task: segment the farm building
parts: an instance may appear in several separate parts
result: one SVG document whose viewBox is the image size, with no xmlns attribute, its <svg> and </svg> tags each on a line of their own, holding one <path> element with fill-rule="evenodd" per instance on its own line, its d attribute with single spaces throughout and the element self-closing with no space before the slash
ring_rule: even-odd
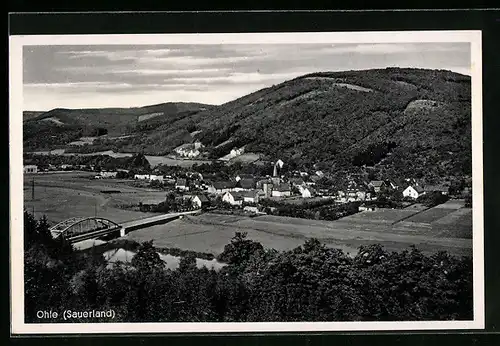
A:
<svg viewBox="0 0 500 346">
<path fill-rule="evenodd" d="M 403 197 L 407 197 L 411 198 L 416 199 L 424 194 L 425 194 L 425 190 L 419 185 L 409 185 L 403 192 Z"/>
<path fill-rule="evenodd" d="M 443 195 L 448 195 L 449 191 L 449 188 L 445 186 L 439 185 L 426 185 L 424 188 L 425 193 L 429 193 L 438 192 L 442 194 Z"/>
<path fill-rule="evenodd" d="M 25 165 L 23 168 L 24 173 L 26 174 L 30 174 L 37 173 L 38 171 L 38 167 L 35 165 Z"/>
</svg>

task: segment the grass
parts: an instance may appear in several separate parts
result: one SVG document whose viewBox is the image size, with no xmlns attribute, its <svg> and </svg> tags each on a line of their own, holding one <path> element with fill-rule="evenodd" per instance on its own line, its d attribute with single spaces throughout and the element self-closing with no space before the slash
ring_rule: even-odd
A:
<svg viewBox="0 0 500 346">
<path fill-rule="evenodd" d="M 471 254 L 471 241 L 467 239 L 461 239 L 429 236 L 424 234 L 411 234 L 407 232 L 387 231 L 387 225 L 362 225 L 339 220 L 332 222 L 273 216 L 261 216 L 252 218 L 243 216 L 225 215 L 206 213 L 198 216 L 192 216 L 166 224 L 132 232 L 127 235 L 129 239 L 140 242 L 153 239 L 156 246 L 161 247 L 176 247 L 189 250 L 217 254 L 221 252 L 236 232 L 247 232 L 250 239 L 260 242 L 265 247 L 286 250 L 302 245 L 306 239 L 315 237 L 330 247 L 342 248 L 346 253 L 355 254 L 359 246 L 379 243 L 392 252 L 408 249 L 410 245 L 415 245 L 424 252 L 431 253 L 442 250 L 446 250 L 457 255 Z"/>
<path fill-rule="evenodd" d="M 453 212 L 453 209 L 443 208 L 439 208 L 439 206 L 436 206 L 436 207 L 426 210 L 411 217 L 406 220 L 406 221 L 410 222 L 421 223 L 429 223 L 429 224 L 442 218 Z"/>
<path fill-rule="evenodd" d="M 27 210 L 34 211 L 37 218 L 46 215 L 50 222 L 55 223 L 71 217 L 84 216 L 90 217 L 95 215 L 106 218 L 116 222 L 121 222 L 141 218 L 155 214 L 120 209 L 120 205 L 136 204 L 145 199 L 157 198 L 159 194 L 165 195 L 165 193 L 148 189 L 134 188 L 123 184 L 121 180 L 90 180 L 89 178 L 93 174 L 82 172 L 70 172 L 66 173 L 35 175 L 35 200 L 32 200 L 31 187 L 31 177 L 26 179 L 24 189 L 24 205 Z M 108 189 L 119 190 L 120 194 L 107 194 L 100 192 Z"/>
</svg>

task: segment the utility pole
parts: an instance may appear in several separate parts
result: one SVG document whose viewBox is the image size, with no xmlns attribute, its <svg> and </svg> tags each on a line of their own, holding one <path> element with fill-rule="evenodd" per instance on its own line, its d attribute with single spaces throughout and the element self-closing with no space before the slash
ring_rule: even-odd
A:
<svg viewBox="0 0 500 346">
<path fill-rule="evenodd" d="M 32 179 L 32 199 L 34 202 L 35 198 L 35 187 L 34 176 Z"/>
</svg>

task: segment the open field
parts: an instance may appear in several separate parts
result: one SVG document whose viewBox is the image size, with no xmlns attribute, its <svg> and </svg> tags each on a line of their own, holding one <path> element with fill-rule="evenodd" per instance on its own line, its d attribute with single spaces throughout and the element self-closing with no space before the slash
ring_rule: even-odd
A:
<svg viewBox="0 0 500 346">
<path fill-rule="evenodd" d="M 114 179 L 91 180 L 93 174 L 88 172 L 64 172 L 66 173 L 41 174 L 26 176 L 24 184 L 24 200 L 25 208 L 29 211 L 34 211 L 36 218 L 46 215 L 51 223 L 55 223 L 71 217 L 98 216 L 106 218 L 116 222 L 122 222 L 151 216 L 155 214 L 121 209 L 119 205 L 136 204 L 143 200 L 157 198 L 166 193 L 149 189 L 137 188 L 124 184 L 122 180 Z M 31 181 L 35 179 L 35 199 L 32 201 Z M 105 194 L 100 191 L 113 189 L 121 192 L 116 194 Z"/>
<path fill-rule="evenodd" d="M 288 250 L 302 245 L 307 238 L 316 238 L 330 247 L 339 248 L 352 255 L 356 253 L 359 246 L 380 243 L 389 251 L 398 251 L 407 249 L 412 245 L 426 253 L 432 253 L 444 250 L 456 255 L 471 255 L 472 239 L 457 238 L 456 235 L 448 236 L 444 233 L 428 234 L 420 234 L 416 232 L 401 231 L 396 228 L 388 230 L 391 226 L 378 223 L 371 223 L 351 222 L 342 220 L 332 221 L 323 221 L 273 216 L 266 215 L 252 218 L 243 216 L 225 215 L 205 213 L 201 215 L 187 217 L 170 223 L 128 233 L 127 237 L 137 241 L 153 240 L 157 247 L 177 247 L 190 250 L 216 254 L 220 253 L 236 232 L 247 232 L 250 239 L 260 242 L 263 246 L 280 250 Z"/>
</svg>

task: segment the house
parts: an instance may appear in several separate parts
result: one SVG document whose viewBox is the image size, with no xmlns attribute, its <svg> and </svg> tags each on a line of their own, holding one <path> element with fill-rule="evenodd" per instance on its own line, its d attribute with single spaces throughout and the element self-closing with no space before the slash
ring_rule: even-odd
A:
<svg viewBox="0 0 500 346">
<path fill-rule="evenodd" d="M 164 180 L 164 176 L 162 175 L 155 175 L 151 174 L 149 177 L 149 180 L 152 181 L 156 181 L 163 182 Z"/>
<path fill-rule="evenodd" d="M 248 212 L 252 213 L 257 214 L 261 213 L 258 208 L 259 207 L 253 206 L 246 206 L 242 209 L 246 212 Z"/>
<path fill-rule="evenodd" d="M 116 178 L 116 177 L 118 173 L 118 172 L 103 171 L 99 173 L 99 176 L 102 178 Z"/>
<path fill-rule="evenodd" d="M 245 178 L 238 181 L 235 187 L 235 190 L 248 190 L 255 189 L 256 185 L 255 181 L 253 178 L 247 179 L 249 178 Z"/>
<path fill-rule="evenodd" d="M 184 191 L 189 191 L 189 188 L 187 184 L 187 180 L 184 178 L 178 178 L 175 184 L 175 188 Z"/>
<path fill-rule="evenodd" d="M 403 197 L 407 197 L 411 198 L 416 199 L 424 194 L 425 194 L 425 190 L 419 185 L 409 185 L 403 192 Z"/>
<path fill-rule="evenodd" d="M 445 186 L 441 185 L 426 185 L 424 188 L 425 193 L 431 193 L 438 192 L 442 194 L 443 195 L 448 195 L 449 193 L 449 188 Z"/>
<path fill-rule="evenodd" d="M 316 193 L 314 189 L 310 187 L 303 187 L 301 186 L 300 185 L 299 190 L 302 196 L 302 198 L 309 198 L 314 197 Z"/>
<path fill-rule="evenodd" d="M 376 207 L 372 205 L 368 206 L 365 203 L 361 204 L 358 208 L 358 209 L 360 212 L 363 211 L 375 211 L 376 209 Z"/>
<path fill-rule="evenodd" d="M 293 186 L 298 188 L 302 186 L 306 185 L 303 179 L 302 178 L 294 177 L 289 179 L 289 183 Z"/>
<path fill-rule="evenodd" d="M 134 177 L 134 179 L 139 180 L 149 180 L 149 174 L 135 174 Z"/>
<path fill-rule="evenodd" d="M 174 152 L 178 155 L 184 157 L 191 158 L 196 157 L 200 155 L 200 150 L 203 146 L 204 145 L 200 143 L 202 142 L 196 142 L 194 143 L 187 143 L 180 146 L 174 149 Z"/>
<path fill-rule="evenodd" d="M 24 174 L 33 174 L 38 172 L 38 167 L 35 165 L 24 165 L 23 168 Z"/>
<path fill-rule="evenodd" d="M 386 181 L 385 182 L 385 186 L 390 189 L 393 190 L 398 190 L 400 186 L 404 185 L 400 182 L 396 180 L 388 180 Z"/>
<path fill-rule="evenodd" d="M 259 199 L 259 191 L 257 190 L 251 190 L 247 191 L 242 191 L 241 194 L 243 197 L 243 202 L 248 203 L 258 203 Z"/>
<path fill-rule="evenodd" d="M 187 172 L 186 175 L 189 178 L 193 180 L 200 180 L 200 181 L 204 179 L 203 175 L 201 173 L 195 172 Z"/>
<path fill-rule="evenodd" d="M 209 188 L 209 192 L 212 191 L 217 194 L 223 194 L 230 191 L 233 191 L 236 185 L 235 182 L 227 181 L 219 181 L 213 183 L 213 189 L 210 189 L 210 186 Z"/>
<path fill-rule="evenodd" d="M 271 183 L 270 179 L 261 179 L 256 182 L 256 188 L 259 189 L 263 189 L 263 187 L 265 184 L 269 184 Z"/>
<path fill-rule="evenodd" d="M 246 179 L 250 179 L 254 180 L 254 176 L 251 174 L 240 174 L 236 175 L 235 179 L 238 183 L 241 180 Z"/>
<path fill-rule="evenodd" d="M 385 183 L 384 181 L 376 180 L 372 180 L 368 185 L 368 186 L 373 188 L 375 192 L 376 193 L 380 193 L 378 192 L 384 191 L 385 187 Z"/>
<path fill-rule="evenodd" d="M 225 192 L 222 198 L 222 201 L 226 202 L 232 205 L 242 205 L 243 201 L 243 194 L 240 192 L 229 191 Z"/>
<path fill-rule="evenodd" d="M 192 202 L 195 207 L 200 208 L 204 208 L 208 206 L 209 206 L 210 202 L 208 198 L 204 195 L 203 194 L 199 194 L 192 197 Z"/>
<path fill-rule="evenodd" d="M 282 183 L 275 186 L 274 185 L 272 191 L 271 195 L 274 197 L 282 197 L 291 196 L 291 191 L 290 184 L 286 183 Z"/>
</svg>

